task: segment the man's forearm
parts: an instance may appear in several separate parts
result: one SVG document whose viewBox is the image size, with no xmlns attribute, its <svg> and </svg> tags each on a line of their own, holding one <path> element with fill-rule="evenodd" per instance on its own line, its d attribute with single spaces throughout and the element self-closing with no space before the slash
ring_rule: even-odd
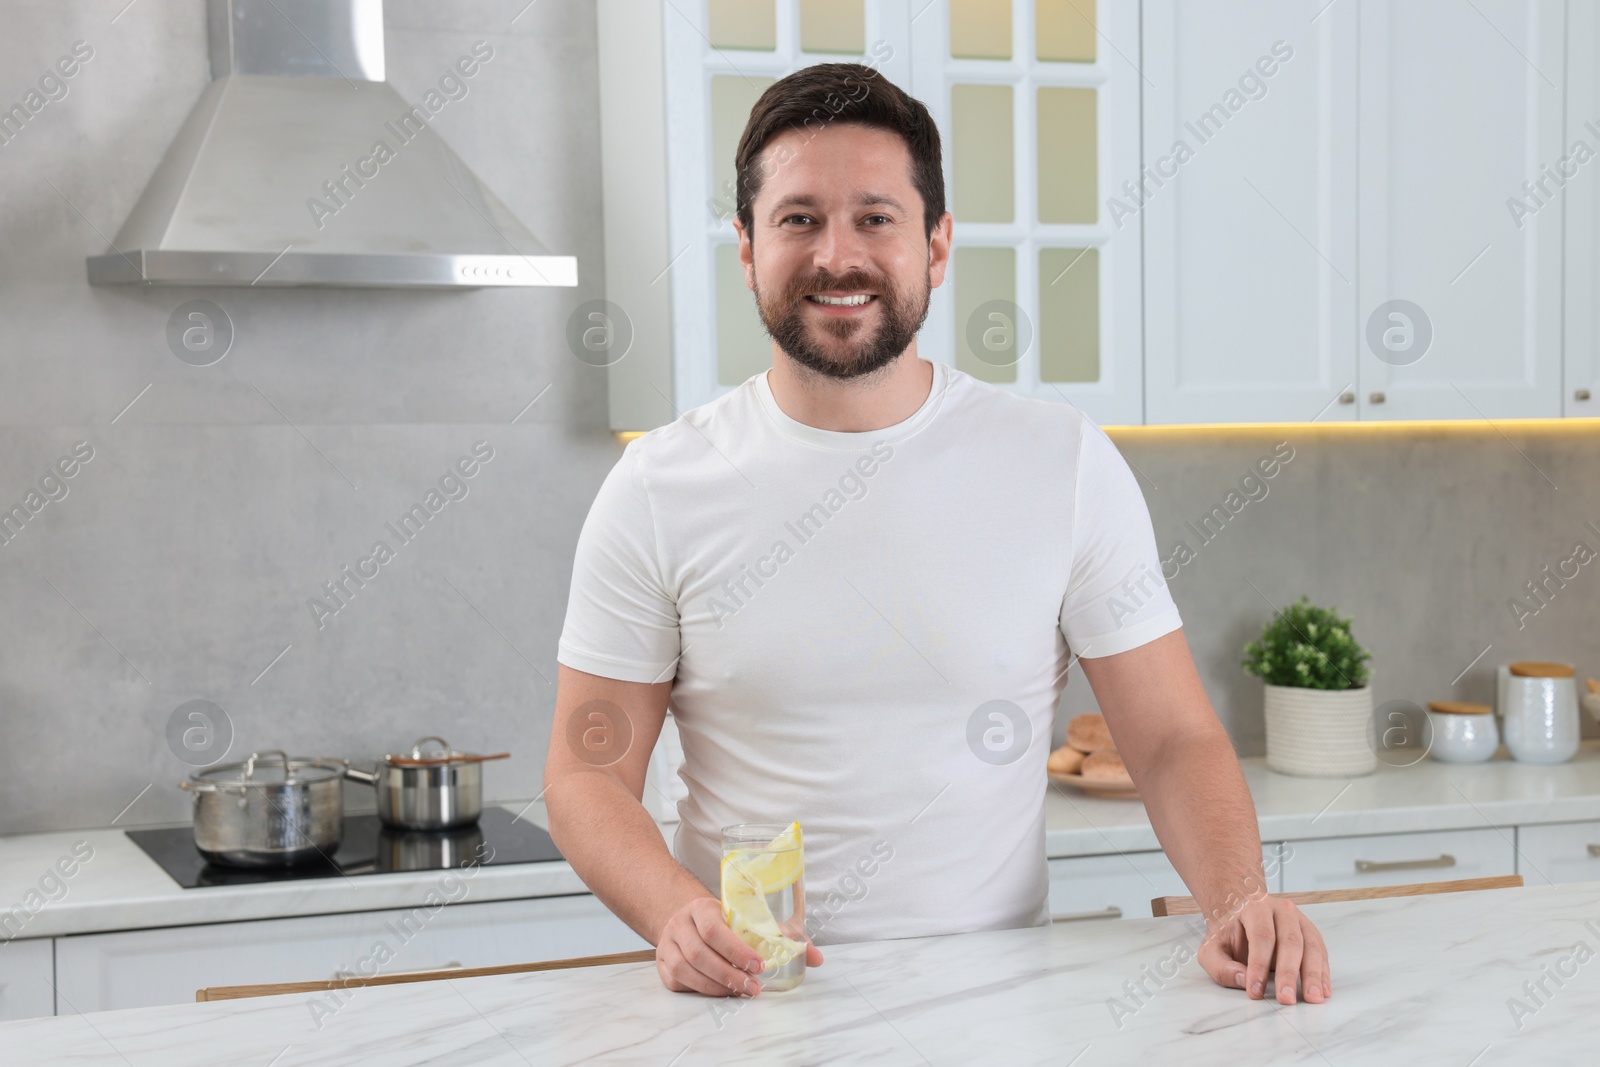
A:
<svg viewBox="0 0 1600 1067">
<path fill-rule="evenodd" d="M 1209 925 L 1236 913 L 1245 901 L 1267 892 L 1262 863 L 1259 829 L 1252 800 L 1231 744 L 1219 727 L 1214 735 L 1176 740 L 1166 745 L 1140 787 L 1153 828 L 1166 853 L 1189 888 Z"/>
<path fill-rule="evenodd" d="M 650 944 L 656 945 L 665 922 L 690 900 L 700 896 L 714 896 L 690 872 L 673 858 L 655 822 L 637 799 L 615 777 L 599 772 L 572 772 L 558 779 L 546 792 L 549 831 L 560 852 L 598 899 Z"/>
</svg>

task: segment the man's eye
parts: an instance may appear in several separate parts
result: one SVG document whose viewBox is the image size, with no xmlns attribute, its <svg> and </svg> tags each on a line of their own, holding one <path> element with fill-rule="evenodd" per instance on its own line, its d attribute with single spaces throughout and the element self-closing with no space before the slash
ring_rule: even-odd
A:
<svg viewBox="0 0 1600 1067">
<path fill-rule="evenodd" d="M 791 222 L 797 220 L 810 220 L 811 216 L 800 214 L 796 214 L 787 217 L 784 222 Z"/>
<path fill-rule="evenodd" d="M 875 219 L 881 219 L 885 223 L 889 223 L 893 221 L 888 216 L 881 214 L 875 214 L 868 217 L 868 221 Z"/>
</svg>

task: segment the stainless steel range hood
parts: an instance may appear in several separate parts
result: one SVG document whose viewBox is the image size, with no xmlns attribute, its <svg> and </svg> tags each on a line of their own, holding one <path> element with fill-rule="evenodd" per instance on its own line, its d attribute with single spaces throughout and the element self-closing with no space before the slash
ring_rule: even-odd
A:
<svg viewBox="0 0 1600 1067">
<path fill-rule="evenodd" d="M 107 253 L 87 258 L 90 284 L 408 287 L 576 286 L 576 257 L 550 254 L 435 133 L 429 121 L 443 110 L 469 108 L 485 63 L 492 73 L 492 45 L 440 59 L 440 85 L 411 103 L 385 81 L 382 0 L 208 0 L 212 80 L 205 89 Z"/>
</svg>

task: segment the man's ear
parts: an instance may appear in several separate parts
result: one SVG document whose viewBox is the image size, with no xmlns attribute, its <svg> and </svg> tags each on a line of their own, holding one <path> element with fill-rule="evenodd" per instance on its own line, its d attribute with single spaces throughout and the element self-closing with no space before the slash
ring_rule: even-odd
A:
<svg viewBox="0 0 1600 1067">
<path fill-rule="evenodd" d="M 750 234 L 745 228 L 741 220 L 736 218 L 732 223 L 739 237 L 739 258 L 744 270 L 747 289 L 754 292 L 755 288 L 754 281 L 753 247 Z"/>
<path fill-rule="evenodd" d="M 929 239 L 929 277 L 930 287 L 937 288 L 942 284 L 948 266 L 951 250 L 953 227 L 953 216 L 947 210 L 937 222 Z"/>
</svg>

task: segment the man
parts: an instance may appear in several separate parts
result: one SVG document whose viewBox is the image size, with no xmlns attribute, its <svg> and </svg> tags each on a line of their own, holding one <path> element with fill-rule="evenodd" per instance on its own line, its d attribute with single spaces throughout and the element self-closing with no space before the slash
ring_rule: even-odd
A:
<svg viewBox="0 0 1600 1067">
<path fill-rule="evenodd" d="M 1166 852 L 1209 920 L 1199 959 L 1214 980 L 1262 998 L 1272 969 L 1280 1002 L 1321 1002 L 1331 991 L 1324 940 L 1292 903 L 1265 894 L 1255 811 L 1231 745 L 1203 691 L 1164 582 L 1146 506 L 1129 469 L 1107 437 L 1070 405 L 1023 398 L 917 356 L 917 335 L 948 266 L 953 218 L 945 211 L 939 136 L 925 107 L 861 64 L 810 66 L 773 84 L 754 106 L 737 154 L 740 256 L 774 349 L 772 370 L 630 443 L 602 486 L 580 534 L 564 631 L 545 793 L 552 836 L 579 875 L 608 907 L 657 948 L 657 969 L 668 989 L 723 996 L 759 993 L 760 958 L 725 925 L 718 901 L 721 826 L 742 822 L 801 822 L 806 852 L 808 966 L 823 962 L 816 944 L 1048 924 L 1043 802 L 1052 718 L 1071 662 L 1080 663 Z M 646 767 L 670 701 L 682 737 L 687 795 L 671 854 L 641 803 Z"/>
</svg>

